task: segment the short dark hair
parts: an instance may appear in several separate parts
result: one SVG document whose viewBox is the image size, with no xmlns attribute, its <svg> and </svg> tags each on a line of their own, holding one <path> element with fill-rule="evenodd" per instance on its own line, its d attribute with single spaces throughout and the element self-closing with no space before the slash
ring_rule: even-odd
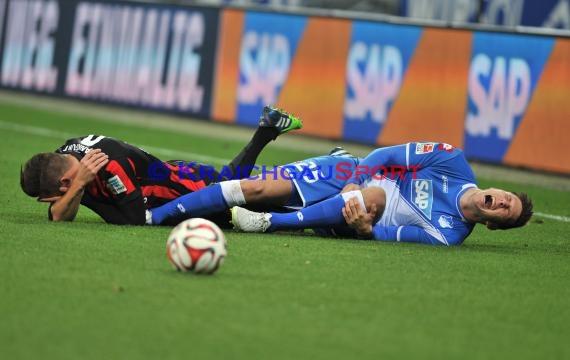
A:
<svg viewBox="0 0 570 360">
<path fill-rule="evenodd" d="M 30 159 L 21 167 L 20 180 L 20 184 L 23 192 L 32 197 L 41 197 L 52 196 L 59 193 L 60 183 L 60 179 L 67 169 L 68 165 L 64 154 L 53 153 L 41 153 L 35 155 Z"/>
<path fill-rule="evenodd" d="M 522 192 L 518 193 L 516 191 L 512 193 L 519 198 L 522 204 L 521 213 L 517 219 L 513 222 L 507 222 L 507 221 L 500 223 L 496 223 L 497 229 L 508 229 L 520 227 L 524 226 L 529 221 L 533 214 L 533 204 L 531 198 L 527 194 Z"/>
</svg>

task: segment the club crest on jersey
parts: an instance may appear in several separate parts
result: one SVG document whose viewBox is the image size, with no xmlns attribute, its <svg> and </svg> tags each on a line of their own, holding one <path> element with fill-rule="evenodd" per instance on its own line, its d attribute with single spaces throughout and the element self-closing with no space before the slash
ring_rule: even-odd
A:
<svg viewBox="0 0 570 360">
<path fill-rule="evenodd" d="M 108 179 L 106 188 L 113 194 L 118 195 L 127 191 L 126 187 L 120 179 L 118 175 L 116 175 Z"/>
<path fill-rule="evenodd" d="M 417 143 L 416 145 L 415 154 L 419 155 L 433 152 L 435 145 L 435 143 Z"/>
<path fill-rule="evenodd" d="M 431 216 L 433 201 L 433 188 L 431 180 L 421 179 L 412 180 L 411 193 L 411 199 L 415 205 L 419 210 L 423 212 L 426 217 L 431 220 Z"/>
<path fill-rule="evenodd" d="M 438 220 L 438 222 L 441 228 L 449 228 L 449 229 L 453 228 L 453 219 L 451 216 L 445 215 L 441 215 Z"/>
</svg>

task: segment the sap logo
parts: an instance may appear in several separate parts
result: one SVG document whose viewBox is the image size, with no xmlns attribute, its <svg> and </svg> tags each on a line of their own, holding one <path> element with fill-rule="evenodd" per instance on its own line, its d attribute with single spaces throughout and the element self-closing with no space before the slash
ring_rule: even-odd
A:
<svg viewBox="0 0 570 360">
<path fill-rule="evenodd" d="M 401 86 L 402 81 L 403 65 L 402 55 L 398 48 L 391 46 L 382 46 L 375 44 L 370 45 L 362 42 L 356 42 L 349 51 L 347 70 L 347 80 L 349 89 L 353 92 L 347 96 L 344 112 L 347 117 L 364 120 L 368 112 L 376 123 L 385 123 L 390 104 L 395 98 Z"/>
<path fill-rule="evenodd" d="M 244 36 L 242 41 L 240 57 L 240 83 L 238 91 L 238 98 L 241 103 L 252 104 L 260 102 L 267 104 L 276 102 L 278 98 L 278 91 L 287 78 L 290 67 L 291 57 L 291 51 L 289 41 L 286 36 L 279 34 L 258 33 L 249 30 Z"/>
<path fill-rule="evenodd" d="M 422 211 L 426 216 L 427 218 L 431 220 L 431 215 L 433 200 L 433 195 L 432 180 L 417 179 L 412 181 L 412 194 L 411 199 L 418 209 Z"/>
<path fill-rule="evenodd" d="M 530 98 L 531 82 L 531 75 L 528 63 L 523 59 L 515 58 L 507 59 L 503 57 L 497 57 L 493 59 L 484 54 L 477 54 L 472 61 L 469 76 L 469 96 L 476 108 L 468 113 L 466 123 L 466 130 L 469 135 L 476 136 L 488 136 L 491 132 L 495 128 L 499 139 L 510 140 L 514 134 L 515 118 L 523 114 Z M 481 83 L 480 79 L 489 79 L 488 89 Z"/>
</svg>

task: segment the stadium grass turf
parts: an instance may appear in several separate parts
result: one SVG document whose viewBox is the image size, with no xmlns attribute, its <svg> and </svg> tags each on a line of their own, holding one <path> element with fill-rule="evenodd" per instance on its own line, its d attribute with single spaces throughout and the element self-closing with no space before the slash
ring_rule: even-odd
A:
<svg viewBox="0 0 570 360">
<path fill-rule="evenodd" d="M 228 158 L 243 144 L 96 121 L 88 118 L 0 103 L 0 120 L 16 126 L 4 128 L 0 151 L 0 231 L 0 357 L 4 359 L 180 359 L 377 359 L 381 358 L 550 359 L 570 357 L 569 260 L 568 223 L 538 218 L 523 230 L 490 232 L 479 226 L 463 246 L 451 248 L 350 240 L 324 239 L 305 233 L 258 235 L 227 232 L 229 258 L 214 276 L 194 276 L 173 271 L 165 258 L 165 243 L 169 228 L 107 226 L 87 209 L 82 209 L 74 223 L 49 223 L 46 219 L 47 207 L 26 197 L 17 186 L 19 165 L 35 152 L 54 150 L 66 138 L 39 128 L 73 134 L 103 133 L 137 143 Z M 566 192 L 500 182 L 481 181 L 482 186 L 497 186 L 531 193 L 540 212 L 569 216 L 570 195 Z M 260 163 L 278 164 L 312 155 L 294 151 L 286 152 L 268 148 Z"/>
</svg>

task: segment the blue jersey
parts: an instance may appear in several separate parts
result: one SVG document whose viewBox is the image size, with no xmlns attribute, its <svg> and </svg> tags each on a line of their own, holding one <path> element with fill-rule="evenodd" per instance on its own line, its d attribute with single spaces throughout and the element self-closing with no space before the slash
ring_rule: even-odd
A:
<svg viewBox="0 0 570 360">
<path fill-rule="evenodd" d="M 339 194 L 355 172 L 359 159 L 351 155 L 327 155 L 307 159 L 282 166 L 286 170 L 293 183 L 293 193 L 286 206 L 293 209 L 300 209 L 314 204 Z"/>
<path fill-rule="evenodd" d="M 376 149 L 359 162 L 360 175 L 351 182 L 359 183 L 362 187 L 379 186 L 386 191 L 386 207 L 380 219 L 373 227 L 373 238 L 379 240 L 413 242 L 452 245 L 461 244 L 474 228 L 474 224 L 466 221 L 460 209 L 460 199 L 466 190 L 476 186 L 475 177 L 462 151 L 444 143 L 424 143 L 417 142 L 396 146 Z"/>
</svg>

